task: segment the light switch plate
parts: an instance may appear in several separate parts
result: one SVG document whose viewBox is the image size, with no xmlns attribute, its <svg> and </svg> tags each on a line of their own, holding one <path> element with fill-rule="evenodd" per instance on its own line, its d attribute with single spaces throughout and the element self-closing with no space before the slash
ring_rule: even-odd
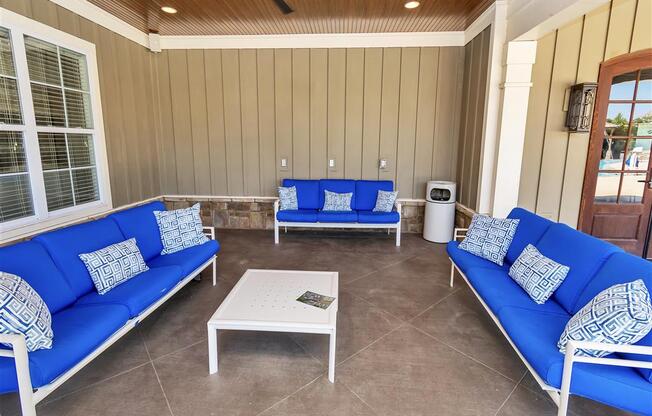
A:
<svg viewBox="0 0 652 416">
<path fill-rule="evenodd" d="M 386 169 L 388 166 L 388 161 L 385 159 L 380 159 L 379 162 L 379 168 L 382 169 Z"/>
<path fill-rule="evenodd" d="M 287 168 L 288 166 L 288 162 L 287 158 L 281 158 L 281 167 L 283 168 Z"/>
<path fill-rule="evenodd" d="M 329 168 L 335 168 L 335 159 L 329 159 L 328 164 Z"/>
</svg>

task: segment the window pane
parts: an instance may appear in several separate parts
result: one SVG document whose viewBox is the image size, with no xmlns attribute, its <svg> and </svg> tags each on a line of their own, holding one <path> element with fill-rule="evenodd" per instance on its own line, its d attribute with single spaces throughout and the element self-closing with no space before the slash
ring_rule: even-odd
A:
<svg viewBox="0 0 652 416">
<path fill-rule="evenodd" d="M 34 215 L 30 183 L 28 174 L 19 174 L 17 175 L 0 176 L 0 222 L 4 222 Z"/>
<path fill-rule="evenodd" d="M 652 136 L 652 104 L 646 103 L 636 103 L 634 107 L 634 114 L 632 122 L 632 135 L 643 136 Z"/>
<path fill-rule="evenodd" d="M 8 30 L 4 28 L 0 28 L 0 75 L 15 77 L 15 68 L 14 64 L 12 47 L 10 39 L 10 34 Z"/>
<path fill-rule="evenodd" d="M 627 136 L 629 124 L 632 104 L 615 104 L 611 103 L 608 107 L 605 128 L 606 134 L 610 136 Z"/>
<path fill-rule="evenodd" d="M 38 133 L 42 167 L 44 171 L 58 169 L 65 169 L 69 167 L 65 135 L 61 133 Z"/>
<path fill-rule="evenodd" d="M 70 173 L 69 169 L 64 171 L 58 171 L 44 172 L 44 179 L 47 203 L 48 210 L 52 211 L 72 206 L 74 205 Z"/>
<path fill-rule="evenodd" d="M 68 146 L 72 167 L 80 167 L 93 166 L 95 165 L 94 154 L 94 147 L 91 135 L 83 134 L 68 134 Z"/>
<path fill-rule="evenodd" d="M 76 169 L 72 171 L 74 191 L 76 204 L 80 204 L 99 200 L 99 193 L 95 168 L 89 168 L 87 169 Z"/>
<path fill-rule="evenodd" d="M 72 88 L 89 92 L 88 74 L 85 56 L 63 48 L 60 48 L 62 73 L 64 86 L 68 88 Z"/>
<path fill-rule="evenodd" d="M 22 124 L 22 113 L 20 105 L 17 82 L 16 79 L 1 77 L 0 75 L 0 124 Z"/>
<path fill-rule="evenodd" d="M 30 80 L 60 86 L 61 82 L 57 49 L 58 48 L 54 45 L 25 35 L 25 46 Z"/>
<path fill-rule="evenodd" d="M 641 70 L 639 83 L 637 93 L 636 100 L 652 100 L 652 68 L 649 68 Z"/>
<path fill-rule="evenodd" d="M 21 133 L 17 132 L 0 132 L 0 175 L 14 173 L 27 172 L 27 165 L 23 138 Z"/>
<path fill-rule="evenodd" d="M 650 150 L 652 142 L 652 139 L 646 139 L 634 138 L 629 141 L 625 163 L 625 170 L 648 170 L 650 155 Z"/>
<path fill-rule="evenodd" d="M 87 93 L 83 93 L 65 89 L 66 108 L 68 119 L 68 127 L 77 128 L 79 127 L 84 128 L 92 128 L 92 120 L 90 104 L 90 95 Z"/>
<path fill-rule="evenodd" d="M 620 173 L 610 173 L 600 172 L 598 174 L 594 201 L 598 203 L 613 203 L 617 202 L 617 198 L 620 179 Z"/>
<path fill-rule="evenodd" d="M 626 139 L 615 139 L 605 138 L 603 141 L 602 153 L 599 165 L 599 170 L 622 170 L 624 151 L 626 144 Z"/>
<path fill-rule="evenodd" d="M 612 83 L 609 100 L 632 100 L 633 98 L 635 85 L 636 83 L 637 72 L 633 72 L 625 74 L 619 75 L 613 78 Z"/>
<path fill-rule="evenodd" d="M 621 193 L 619 203 L 625 204 L 640 203 L 642 200 L 644 189 L 646 185 L 645 181 L 647 173 L 625 173 L 623 176 L 623 180 Z"/>
<path fill-rule="evenodd" d="M 55 126 L 66 127 L 65 115 L 62 92 L 59 88 L 36 84 L 32 84 L 32 96 L 37 125 L 42 126 Z"/>
</svg>

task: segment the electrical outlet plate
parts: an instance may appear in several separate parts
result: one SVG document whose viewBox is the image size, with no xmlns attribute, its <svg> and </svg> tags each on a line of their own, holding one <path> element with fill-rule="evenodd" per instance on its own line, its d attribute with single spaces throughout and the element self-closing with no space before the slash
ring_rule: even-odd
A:
<svg viewBox="0 0 652 416">
<path fill-rule="evenodd" d="M 335 168 L 336 164 L 335 166 L 335 159 L 329 159 L 328 164 L 329 168 Z"/>
<path fill-rule="evenodd" d="M 380 159 L 379 162 L 379 168 L 382 169 L 386 169 L 388 166 L 388 161 L 385 159 Z"/>
</svg>

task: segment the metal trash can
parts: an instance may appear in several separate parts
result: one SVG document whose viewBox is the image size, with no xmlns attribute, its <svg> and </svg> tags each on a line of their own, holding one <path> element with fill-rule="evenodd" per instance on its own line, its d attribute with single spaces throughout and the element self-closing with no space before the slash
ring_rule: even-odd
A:
<svg viewBox="0 0 652 416">
<path fill-rule="evenodd" d="M 453 236 L 455 217 L 456 183 L 447 181 L 430 181 L 427 183 L 426 196 L 426 202 L 423 233 L 423 238 L 429 241 L 439 243 L 448 243 Z"/>
</svg>

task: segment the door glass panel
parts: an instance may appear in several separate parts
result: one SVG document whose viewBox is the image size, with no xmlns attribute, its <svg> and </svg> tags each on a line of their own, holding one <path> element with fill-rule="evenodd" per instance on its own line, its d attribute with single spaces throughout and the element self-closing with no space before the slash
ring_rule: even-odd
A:
<svg viewBox="0 0 652 416">
<path fill-rule="evenodd" d="M 647 170 L 649 165 L 650 151 L 652 144 L 652 139 L 633 138 L 628 142 L 627 151 L 625 162 L 625 170 Z"/>
<path fill-rule="evenodd" d="M 637 93 L 636 100 L 652 100 L 652 68 L 649 68 L 641 70 L 639 83 Z"/>
<path fill-rule="evenodd" d="M 621 173 L 616 173 L 598 172 L 595 195 L 594 201 L 598 203 L 616 203 L 617 200 Z"/>
<path fill-rule="evenodd" d="M 626 139 L 617 139 L 605 138 L 603 141 L 602 153 L 599 165 L 599 170 L 621 170 L 623 165 L 624 152 L 626 144 Z"/>
<path fill-rule="evenodd" d="M 634 116 L 632 122 L 632 135 L 641 136 L 652 136 L 652 103 L 636 103 L 634 107 Z"/>
<path fill-rule="evenodd" d="M 635 71 L 630 73 L 622 74 L 614 77 L 612 83 L 609 100 L 633 100 L 637 74 Z"/>
<path fill-rule="evenodd" d="M 605 128 L 606 134 L 609 136 L 627 136 L 629 124 L 632 104 L 617 104 L 611 103 L 608 107 Z"/>
<path fill-rule="evenodd" d="M 623 204 L 641 203 L 645 186 L 647 186 L 645 182 L 647 173 L 624 173 L 622 187 L 619 202 Z"/>
</svg>

